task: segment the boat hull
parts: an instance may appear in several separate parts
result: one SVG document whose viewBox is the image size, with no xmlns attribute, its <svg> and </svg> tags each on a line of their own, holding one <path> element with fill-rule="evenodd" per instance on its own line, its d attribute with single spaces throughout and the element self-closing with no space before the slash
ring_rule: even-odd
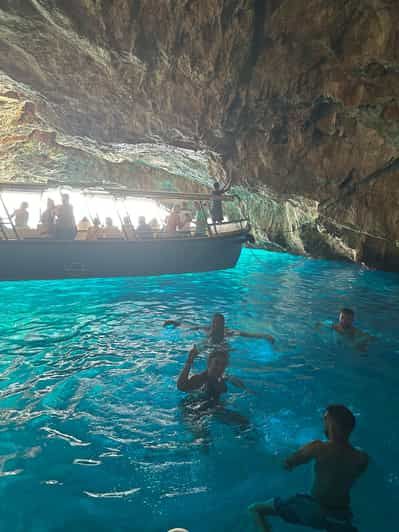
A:
<svg viewBox="0 0 399 532">
<path fill-rule="evenodd" d="M 128 241 L 123 240 L 71 241 L 61 241 L 40 239 L 30 240 L 0 240 L 0 281 L 104 277 L 147 276 L 207 271 L 225 269 L 234 267 L 240 255 L 242 245 L 249 237 L 248 232 L 213 237 L 168 238 Z"/>
</svg>

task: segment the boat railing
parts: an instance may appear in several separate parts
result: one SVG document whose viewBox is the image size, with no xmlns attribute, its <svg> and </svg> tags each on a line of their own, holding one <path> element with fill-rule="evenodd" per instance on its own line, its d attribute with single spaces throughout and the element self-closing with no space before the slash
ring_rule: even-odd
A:
<svg viewBox="0 0 399 532">
<path fill-rule="evenodd" d="M 95 240 L 98 241 L 132 241 L 154 239 L 196 238 L 201 237 L 213 238 L 219 236 L 250 230 L 249 222 L 246 218 L 218 223 L 209 223 L 204 227 L 194 226 L 188 230 L 181 230 L 171 233 L 165 231 L 160 229 L 156 229 L 150 232 L 136 232 L 135 230 L 129 231 L 129 227 L 122 227 L 122 230 L 117 229 L 111 232 L 104 230 L 100 231 L 95 238 L 90 238 L 88 230 L 81 231 L 79 229 L 74 240 L 85 241 Z M 54 240 L 41 231 L 40 228 L 36 229 L 28 227 L 15 229 L 1 225 L 0 240 Z"/>
</svg>

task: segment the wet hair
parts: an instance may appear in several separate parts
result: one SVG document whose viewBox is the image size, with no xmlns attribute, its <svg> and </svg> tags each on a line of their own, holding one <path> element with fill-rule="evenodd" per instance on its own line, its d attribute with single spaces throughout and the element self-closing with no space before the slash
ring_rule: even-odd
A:
<svg viewBox="0 0 399 532">
<path fill-rule="evenodd" d="M 224 322 L 225 321 L 224 316 L 223 314 L 219 313 L 215 313 L 213 316 L 213 321 L 215 321 L 215 319 L 219 319 Z"/>
<path fill-rule="evenodd" d="M 346 314 L 351 316 L 354 317 L 354 311 L 352 309 L 348 308 L 341 308 L 340 313 Z"/>
<path fill-rule="evenodd" d="M 219 313 L 215 313 L 217 314 L 214 314 L 212 320 L 211 333 L 211 337 L 213 342 L 218 343 L 223 342 L 225 330 L 224 327 L 225 320 L 223 315 Z M 222 326 L 217 328 L 216 329 L 215 324 L 216 320 L 220 322 Z"/>
<path fill-rule="evenodd" d="M 343 405 L 329 405 L 326 410 L 326 412 L 332 420 L 333 420 L 340 431 L 343 437 L 348 438 L 351 433 L 355 427 L 356 422 L 355 417 L 351 411 L 347 407 Z"/>
</svg>

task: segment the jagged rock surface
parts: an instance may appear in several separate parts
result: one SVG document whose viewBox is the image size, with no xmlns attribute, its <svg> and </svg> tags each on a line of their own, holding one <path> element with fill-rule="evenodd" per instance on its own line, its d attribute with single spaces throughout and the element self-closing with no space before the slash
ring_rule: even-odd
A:
<svg viewBox="0 0 399 532">
<path fill-rule="evenodd" d="M 139 183 L 178 176 L 179 187 L 192 162 L 194 180 L 203 184 L 223 172 L 213 152 L 220 154 L 226 171 L 236 184 L 263 196 L 270 190 L 278 213 L 275 217 L 255 208 L 257 225 L 272 239 L 281 240 L 287 221 L 286 197 L 291 196 L 299 212 L 311 203 L 313 224 L 297 225 L 295 236 L 282 244 L 289 248 L 324 255 L 325 231 L 353 250 L 359 261 L 399 270 L 399 229 L 398 218 L 399 188 L 399 3 L 395 0 L 37 0 L 0 0 L 0 129 L 1 171 L 3 179 L 29 176 L 70 175 L 77 177 L 93 175 Z"/>
</svg>

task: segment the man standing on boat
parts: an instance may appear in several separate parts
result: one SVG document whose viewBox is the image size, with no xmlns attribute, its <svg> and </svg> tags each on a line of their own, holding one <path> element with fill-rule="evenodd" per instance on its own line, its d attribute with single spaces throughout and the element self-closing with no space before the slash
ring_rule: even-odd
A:
<svg viewBox="0 0 399 532">
<path fill-rule="evenodd" d="M 57 240 L 74 240 L 77 232 L 75 220 L 73 212 L 73 208 L 69 201 L 69 194 L 61 194 L 62 204 L 57 206 L 55 210 L 56 214 L 55 235 Z"/>
<path fill-rule="evenodd" d="M 15 219 L 15 226 L 18 230 L 19 229 L 27 228 L 28 226 L 29 213 L 28 212 L 28 203 L 24 201 L 25 202 L 22 202 L 19 208 L 15 210 L 11 217 Z"/>
<path fill-rule="evenodd" d="M 220 184 L 216 181 L 213 187 L 211 205 L 211 214 L 213 223 L 222 223 L 224 218 L 222 203 L 223 194 L 227 191 L 226 187 L 220 188 Z"/>
</svg>

